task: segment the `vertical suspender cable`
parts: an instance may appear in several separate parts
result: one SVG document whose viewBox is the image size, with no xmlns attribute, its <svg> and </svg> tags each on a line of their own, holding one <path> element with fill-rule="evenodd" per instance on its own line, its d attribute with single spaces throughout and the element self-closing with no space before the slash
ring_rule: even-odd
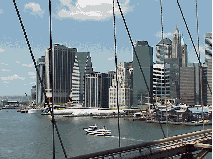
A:
<svg viewBox="0 0 213 159">
<path fill-rule="evenodd" d="M 120 131 L 119 116 L 119 104 L 118 99 L 119 101 L 118 96 L 118 72 L 117 59 L 116 48 L 117 50 L 116 43 L 116 36 L 115 21 L 115 13 L 114 8 L 115 8 L 114 4 L 114 0 L 113 1 L 113 21 L 114 35 L 114 41 L 115 55 L 115 60 L 116 74 L 116 92 L 117 92 L 116 94 L 117 98 L 116 96 L 117 101 L 116 99 L 117 104 L 118 114 L 118 127 L 119 141 L 119 148 L 120 146 Z"/>
<path fill-rule="evenodd" d="M 51 64 L 49 68 L 50 70 L 50 80 L 52 92 L 51 103 L 52 101 L 52 108 L 51 106 L 50 111 L 52 118 L 52 131 L 53 135 L 52 133 L 53 137 L 52 135 L 53 139 L 53 159 L 55 159 L 55 145 L 54 130 L 55 121 L 54 119 L 53 104 L 53 91 L 54 93 L 53 89 L 53 85 L 54 87 L 53 82 L 53 59 L 52 44 L 52 35 L 51 24 L 52 26 L 51 17 L 51 0 L 49 0 L 49 15 L 50 21 L 49 19 L 50 35 L 50 44 L 49 55 L 50 59 L 49 60 Z"/>
<path fill-rule="evenodd" d="M 197 0 L 195 0 L 196 14 L 196 21 L 197 35 L 197 39 L 198 51 L 198 55 L 200 59 L 199 43 L 199 34 L 198 21 L 198 17 L 197 4 Z M 204 122 L 203 109 L 203 103 L 202 105 L 202 113 L 203 127 L 203 131 L 204 129 Z M 199 78 L 200 76 L 200 67 L 198 73 L 199 71 Z M 202 82 L 202 77 L 201 80 Z M 199 88 L 200 91 L 200 86 Z M 200 85 L 200 81 L 199 84 Z"/>
<path fill-rule="evenodd" d="M 163 27 L 163 18 L 162 5 L 162 1 L 160 0 L 161 15 L 161 26 L 162 36 L 163 48 L 163 52 L 164 66 L 164 104 L 166 107 L 166 120 L 167 134 L 167 139 L 168 137 L 168 114 L 167 110 L 166 97 L 166 84 L 165 69 L 166 69 L 165 64 L 165 55 L 166 53 L 164 49 L 164 42 L 163 38 L 164 40 L 163 34 L 164 36 Z"/>
</svg>

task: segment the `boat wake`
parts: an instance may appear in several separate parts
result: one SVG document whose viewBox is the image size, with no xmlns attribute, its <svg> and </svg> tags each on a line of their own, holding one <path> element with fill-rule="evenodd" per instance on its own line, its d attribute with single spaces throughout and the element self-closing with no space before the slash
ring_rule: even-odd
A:
<svg viewBox="0 0 213 159">
<path fill-rule="evenodd" d="M 143 142 L 144 140 L 131 139 L 131 138 L 122 137 L 119 139 L 126 140 L 139 141 Z M 107 137 L 116 138 L 120 138 L 117 136 L 105 136 Z"/>
</svg>

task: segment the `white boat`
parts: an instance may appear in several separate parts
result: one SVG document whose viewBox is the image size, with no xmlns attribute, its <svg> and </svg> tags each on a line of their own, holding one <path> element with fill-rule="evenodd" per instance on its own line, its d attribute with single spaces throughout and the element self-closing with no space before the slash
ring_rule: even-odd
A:
<svg viewBox="0 0 213 159">
<path fill-rule="evenodd" d="M 105 128 L 101 129 L 99 129 L 94 132 L 96 136 L 111 136 L 111 130 L 108 130 Z"/>
<path fill-rule="evenodd" d="M 84 128 L 84 131 L 86 131 L 86 134 L 90 135 L 103 136 L 111 136 L 111 130 L 106 129 L 104 125 L 103 129 L 98 129 L 96 125 L 91 125 L 93 126 L 89 126 L 89 128 Z"/>
<path fill-rule="evenodd" d="M 88 127 L 90 128 L 84 128 L 84 131 L 86 131 L 86 134 L 94 135 L 95 134 L 91 134 L 98 129 L 96 125 L 97 124 L 90 126 Z"/>
</svg>

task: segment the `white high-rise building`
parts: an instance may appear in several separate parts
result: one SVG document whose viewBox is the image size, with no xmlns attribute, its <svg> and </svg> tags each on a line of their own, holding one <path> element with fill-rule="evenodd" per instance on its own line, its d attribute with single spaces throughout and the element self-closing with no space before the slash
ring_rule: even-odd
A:
<svg viewBox="0 0 213 159">
<path fill-rule="evenodd" d="M 170 65 L 168 64 L 154 64 L 153 67 L 153 97 L 155 98 L 159 98 L 157 99 L 164 100 L 165 98 L 165 94 L 168 99 L 170 96 L 170 80 L 169 82 L 170 76 Z"/>
<path fill-rule="evenodd" d="M 74 67 L 73 66 L 72 80 L 72 84 L 71 97 L 70 97 L 72 101 L 72 104 L 79 104 L 80 100 L 80 74 L 78 62 L 77 56 L 75 56 Z"/>
<path fill-rule="evenodd" d="M 132 66 L 132 62 L 128 63 L 126 62 L 120 62 L 118 65 L 118 72 L 117 70 L 118 78 L 118 101 L 119 107 L 129 107 L 133 104 L 131 102 L 132 88 L 132 74 L 133 70 Z M 114 79 L 112 81 L 112 86 L 110 86 L 109 91 L 109 108 L 112 109 L 118 108 L 117 107 L 117 88 L 116 75 L 114 75 Z"/>
</svg>

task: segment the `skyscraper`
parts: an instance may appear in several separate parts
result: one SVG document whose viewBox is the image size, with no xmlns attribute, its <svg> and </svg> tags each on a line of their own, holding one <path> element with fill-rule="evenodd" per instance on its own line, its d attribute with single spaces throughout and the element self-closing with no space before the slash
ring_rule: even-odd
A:
<svg viewBox="0 0 213 159">
<path fill-rule="evenodd" d="M 39 81 L 39 78 L 37 74 L 36 75 L 36 104 L 44 103 L 45 101 L 44 96 L 44 92 L 41 86 L 41 81 Z M 40 74 L 41 79 L 44 85 L 44 89 L 46 84 L 45 77 L 45 56 L 41 56 L 38 60 L 37 63 L 37 67 Z"/>
<path fill-rule="evenodd" d="M 156 46 L 156 64 L 163 64 L 164 62 L 164 58 L 167 59 L 167 58 L 171 58 L 172 54 L 172 41 L 170 39 L 166 38 L 164 39 L 162 39 Z"/>
<path fill-rule="evenodd" d="M 117 68 L 118 68 L 117 72 L 118 76 L 118 101 L 119 107 L 129 107 L 133 104 L 131 103 L 132 87 L 132 62 L 120 62 Z M 117 88 L 116 75 L 115 73 L 114 78 L 112 81 L 112 84 L 109 89 L 109 108 L 113 109 L 117 108 Z"/>
<path fill-rule="evenodd" d="M 182 56 L 181 55 L 181 36 L 177 27 L 177 25 L 174 32 L 174 33 L 172 37 L 172 54 L 171 58 L 179 58 L 181 61 Z"/>
<path fill-rule="evenodd" d="M 182 62 L 182 66 L 179 67 L 187 67 L 188 59 L 187 49 L 187 45 L 185 43 L 184 38 L 182 33 L 181 40 L 181 47 L 182 57 L 181 58 Z"/>
<path fill-rule="evenodd" d="M 53 103 L 56 104 L 60 104 L 67 103 L 71 92 L 72 84 L 72 75 L 74 63 L 75 55 L 78 49 L 74 48 L 69 48 L 63 45 L 57 44 L 53 44 L 52 56 L 53 54 L 52 59 L 49 59 L 49 52 L 49 48 L 46 49 L 46 57 L 45 61 L 46 65 L 47 87 L 47 91 L 51 91 L 53 85 Z M 52 71 L 53 80 L 49 77 L 49 73 L 51 74 Z M 51 71 L 51 67 L 53 64 L 53 70 Z"/>
<path fill-rule="evenodd" d="M 169 97 L 170 99 L 170 65 L 168 64 L 154 64 L 153 67 L 153 94 L 154 98 L 160 98 L 161 101 L 164 101 L 166 95 L 167 100 Z"/>
<path fill-rule="evenodd" d="M 144 76 L 145 76 L 145 80 L 142 75 L 139 65 L 134 52 L 133 53 L 133 106 L 136 107 L 140 104 L 144 104 L 148 102 L 148 100 L 149 99 L 145 98 L 149 96 L 146 84 L 145 85 L 145 81 L 146 80 L 151 96 L 151 100 L 152 100 L 153 88 L 153 48 L 149 46 L 147 41 L 137 41 L 135 44 L 136 54 L 137 52 L 138 58 L 138 59 L 143 70 Z M 142 96 L 142 100 L 141 102 L 141 98 Z"/>
<path fill-rule="evenodd" d="M 73 75 L 75 78 L 73 79 L 75 83 L 72 87 L 72 91 L 71 94 L 72 98 L 75 97 L 75 99 L 72 99 L 74 105 L 75 104 L 80 105 L 84 105 L 85 96 L 84 98 L 85 92 L 84 93 L 85 85 L 85 74 L 88 74 L 93 72 L 91 59 L 90 54 L 90 52 L 77 52 L 75 58 L 75 63 Z M 78 87 L 78 91 L 76 90 Z"/>
<path fill-rule="evenodd" d="M 108 101 L 109 103 L 109 89 L 111 81 L 112 80 L 111 75 L 109 75 L 105 73 L 93 72 L 94 73 L 86 74 L 85 75 L 85 107 L 91 107 L 104 108 L 108 108 L 109 106 Z"/>
<path fill-rule="evenodd" d="M 207 101 L 206 105 L 212 105 L 212 33 L 206 33 L 205 36 L 205 64 L 207 65 L 206 72 L 206 81 L 207 83 L 206 82 L 207 91 L 206 89 L 207 95 Z"/>
</svg>

